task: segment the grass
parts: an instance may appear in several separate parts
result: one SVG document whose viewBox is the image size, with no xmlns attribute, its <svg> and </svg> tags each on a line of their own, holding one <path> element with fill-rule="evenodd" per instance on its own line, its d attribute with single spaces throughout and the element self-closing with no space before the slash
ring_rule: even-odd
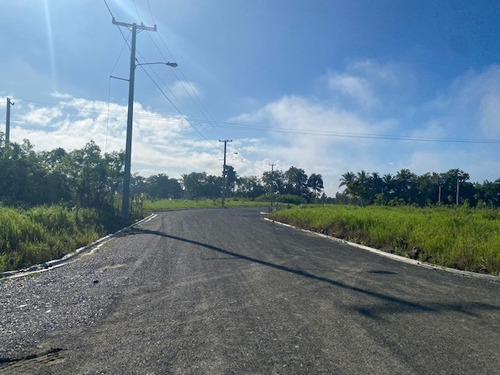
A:
<svg viewBox="0 0 500 375">
<path fill-rule="evenodd" d="M 75 250 L 96 240 L 105 232 L 101 217 L 97 211 L 89 209 L 69 210 L 59 206 L 41 206 L 26 210 L 4 207 L 0 207 L 0 272 L 23 268 L 42 263 L 59 258 Z"/>
<path fill-rule="evenodd" d="M 146 212 L 165 210 L 191 209 L 210 208 L 221 208 L 222 203 L 221 199 L 191 200 L 179 200 L 177 199 L 173 200 L 164 199 L 160 200 L 145 200 L 143 207 Z M 235 198 L 229 198 L 225 200 L 225 206 L 229 208 L 244 207 L 265 207 L 268 203 Z"/>
<path fill-rule="evenodd" d="M 404 256 L 439 265 L 468 271 L 489 273 L 495 275 L 500 275 L 500 211 L 491 209 L 447 208 L 381 207 L 376 206 L 364 207 L 330 205 L 326 206 L 309 207 L 278 211 L 272 215 L 272 219 L 300 227 L 309 229 Z"/>
</svg>

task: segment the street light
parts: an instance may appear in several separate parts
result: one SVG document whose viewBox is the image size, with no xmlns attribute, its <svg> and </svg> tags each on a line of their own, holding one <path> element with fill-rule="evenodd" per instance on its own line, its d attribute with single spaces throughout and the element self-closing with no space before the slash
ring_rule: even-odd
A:
<svg viewBox="0 0 500 375">
<path fill-rule="evenodd" d="M 166 65 L 174 68 L 178 66 L 178 64 L 174 62 L 155 62 L 151 63 L 141 63 L 135 64 L 135 66 L 148 65 Z"/>
<path fill-rule="evenodd" d="M 129 224 L 130 187 L 131 171 L 131 157 L 132 139 L 133 117 L 134 85 L 135 77 L 135 70 L 137 66 L 144 65 L 154 65 L 158 64 L 165 65 L 175 68 L 179 65 L 174 62 L 135 63 L 135 38 L 136 34 L 135 30 L 136 26 L 134 23 L 133 26 L 130 71 L 129 86 L 128 110 L 127 123 L 126 143 L 125 156 L 125 168 L 123 182 L 122 211 L 122 222 L 125 226 Z"/>
</svg>

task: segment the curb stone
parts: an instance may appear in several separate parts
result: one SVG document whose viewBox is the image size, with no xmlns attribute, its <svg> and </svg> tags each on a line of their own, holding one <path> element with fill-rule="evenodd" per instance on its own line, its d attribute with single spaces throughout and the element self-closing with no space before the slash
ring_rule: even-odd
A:
<svg viewBox="0 0 500 375">
<path fill-rule="evenodd" d="M 8 279 L 17 278 L 37 273 L 48 271 L 48 270 L 60 267 L 75 260 L 79 256 L 93 249 L 97 249 L 98 248 L 111 239 L 119 235 L 131 227 L 144 223 L 152 219 L 158 215 L 154 213 L 131 225 L 121 229 L 114 233 L 101 238 L 88 245 L 82 247 L 60 258 L 36 265 L 31 266 L 27 268 L 0 273 L 0 281 Z"/>
<path fill-rule="evenodd" d="M 298 230 L 321 237 L 362 249 L 393 260 L 433 270 L 439 270 L 463 276 L 488 280 L 493 281 L 500 282 L 500 277 L 495 275 L 483 274 L 469 271 L 465 271 L 447 267 L 432 264 L 404 257 L 399 255 L 393 254 L 363 245 L 348 241 L 309 230 L 304 229 L 287 224 L 264 217 L 264 220 L 272 222 L 280 225 Z"/>
</svg>

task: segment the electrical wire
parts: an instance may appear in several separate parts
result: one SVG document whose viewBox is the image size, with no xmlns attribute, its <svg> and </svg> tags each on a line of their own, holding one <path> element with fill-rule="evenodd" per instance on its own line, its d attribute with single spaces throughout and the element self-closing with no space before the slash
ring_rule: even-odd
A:
<svg viewBox="0 0 500 375">
<path fill-rule="evenodd" d="M 219 150 L 222 150 L 218 147 L 211 141 L 193 125 L 189 119 L 182 112 L 172 101 L 165 93 L 162 89 L 149 73 L 142 65 L 141 67 L 146 74 L 151 80 L 159 90 L 162 94 L 171 104 L 195 131 L 201 136 L 210 144 L 215 148 Z"/>
<path fill-rule="evenodd" d="M 221 149 L 213 143 L 198 129 L 194 125 L 189 119 L 169 97 L 165 93 L 158 83 L 154 79 L 144 67 L 143 65 L 139 65 L 159 90 L 162 94 L 167 100 L 177 111 L 192 128 L 215 148 L 219 150 Z M 117 26 L 122 37 L 126 42 L 130 49 L 132 48 L 128 43 L 128 38 L 125 37 L 121 28 L 117 24 Z M 114 20 L 114 17 L 106 1 L 104 1 L 108 9 Z M 138 9 L 134 1 L 135 8 L 140 20 L 140 16 L 138 10 Z M 136 47 L 136 53 L 142 57 L 142 55 Z M 168 87 L 165 83 L 164 86 Z M 177 101 L 181 102 L 177 98 Z"/>
<path fill-rule="evenodd" d="M 184 89 L 191 100 L 202 116 L 205 117 L 209 125 L 210 125 L 218 132 L 220 137 L 225 138 L 216 127 L 217 121 L 212 117 L 210 113 L 197 94 L 190 81 L 186 77 L 181 67 L 178 67 L 177 70 L 179 70 L 181 74 L 183 79 L 181 79 L 174 70 L 174 75 L 176 76 L 177 80 Z M 162 42 L 165 48 L 170 55 L 174 61 L 176 61 L 175 57 L 167 45 L 160 32 L 156 32 Z M 149 38 L 160 54 L 164 60 L 168 60 L 165 56 L 162 51 L 154 40 L 151 34 L 148 33 Z M 147 2 L 151 18 L 155 24 L 154 19 L 149 1 L 147 0 Z M 197 101 L 193 98 L 193 94 L 197 100 Z M 138 11 L 136 6 L 136 10 L 138 14 Z M 189 91 L 187 86 L 191 89 Z"/>
<path fill-rule="evenodd" d="M 196 92 L 180 67 L 178 67 L 183 79 L 180 79 L 174 70 L 174 74 L 185 90 L 189 97 L 204 119 L 205 120 L 197 120 L 193 115 L 189 119 L 180 108 L 168 97 L 164 91 L 144 66 L 139 65 L 151 80 L 165 98 L 198 134 L 212 145 L 215 149 L 222 150 L 212 143 L 200 130 L 196 128 L 192 122 L 196 122 L 201 125 L 205 124 L 210 125 L 218 131 L 217 128 L 230 126 L 232 129 L 237 128 L 241 130 L 253 131 L 260 130 L 271 132 L 305 134 L 312 135 L 347 138 L 376 139 L 389 140 L 445 143 L 499 144 L 500 140 L 494 139 L 490 140 L 465 138 L 465 139 L 454 138 L 422 137 L 382 134 L 354 133 L 327 131 L 304 129 L 280 128 L 268 127 L 261 125 L 253 125 L 241 123 L 224 122 L 216 121 L 211 115 L 207 108 L 203 104 Z M 184 108 L 185 112 L 189 112 L 183 104 L 155 71 L 151 70 L 162 84 L 167 87 L 170 93 L 180 105 Z M 175 61 L 174 55 L 168 47 L 161 33 L 157 33 L 162 43 L 166 50 Z M 148 34 L 152 42 L 162 57 L 167 60 L 162 51 L 149 33 Z M 118 25 L 116 25 L 129 48 L 132 48 L 128 42 L 130 35 L 127 39 Z M 140 21 L 142 22 L 137 5 L 135 0 L 132 1 Z M 149 0 L 147 2 L 150 15 L 154 24 L 154 19 Z M 104 0 L 107 8 L 113 18 L 114 17 L 106 1 Z M 141 53 L 137 50 L 139 55 L 145 60 Z M 189 85 L 190 89 L 185 85 Z"/>
<path fill-rule="evenodd" d="M 150 4 L 149 0 L 147 0 L 147 3 L 150 14 L 153 24 L 156 24 L 156 21 L 155 23 L 153 15 L 152 13 Z"/>
<path fill-rule="evenodd" d="M 255 131 L 297 134 L 303 134 L 317 136 L 348 138 L 375 139 L 401 141 L 432 142 L 437 143 L 457 143 L 480 144 L 500 144 L 500 139 L 484 139 L 462 138 L 417 137 L 411 136 L 388 134 L 358 133 L 353 133 L 323 130 L 315 130 L 298 128 L 294 129 L 290 128 L 286 128 L 270 127 L 262 124 L 258 125 L 245 123 L 225 122 L 219 122 L 221 127 L 228 127 L 245 131 Z M 109 109 L 105 111 L 101 111 L 97 109 L 91 109 L 86 106 L 78 106 L 74 105 L 70 102 L 55 102 L 39 101 L 23 98 L 18 98 L 18 102 L 23 103 L 36 105 L 37 104 L 58 106 L 62 112 L 71 113 L 108 114 L 117 118 L 126 118 L 127 114 L 125 108 L 121 111 Z M 151 114 L 136 112 L 133 117 L 140 119 L 148 119 L 158 121 L 164 121 L 155 114 Z M 197 119 L 189 119 L 188 123 L 196 122 L 203 125 L 203 120 Z M 181 116 L 186 120 L 186 116 L 181 112 Z M 161 92 L 163 90 L 154 82 Z M 205 135 L 201 135 L 206 139 Z M 163 120 L 168 122 L 168 119 Z"/>
</svg>

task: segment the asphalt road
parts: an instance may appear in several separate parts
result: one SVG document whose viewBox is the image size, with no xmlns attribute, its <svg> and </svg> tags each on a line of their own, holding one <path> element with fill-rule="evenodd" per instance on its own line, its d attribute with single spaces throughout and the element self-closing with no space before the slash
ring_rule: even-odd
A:
<svg viewBox="0 0 500 375">
<path fill-rule="evenodd" d="M 363 250 L 264 220 L 256 209 L 231 209 L 227 210 L 191 210 L 164 213 L 65 266 L 32 276 L 0 282 L 0 374 L 393 374 L 500 374 L 500 282 L 467 277 L 398 262 Z"/>
</svg>

